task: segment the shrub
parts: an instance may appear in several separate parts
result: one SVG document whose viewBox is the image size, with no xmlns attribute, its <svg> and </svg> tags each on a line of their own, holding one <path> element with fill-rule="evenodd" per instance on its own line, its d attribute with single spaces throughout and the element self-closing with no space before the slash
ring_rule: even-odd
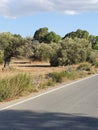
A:
<svg viewBox="0 0 98 130">
<path fill-rule="evenodd" d="M 51 80 L 49 80 L 46 84 L 46 86 L 53 86 L 54 84 L 55 83 Z"/>
<path fill-rule="evenodd" d="M 20 96 L 24 91 L 31 91 L 32 87 L 32 83 L 31 76 L 27 74 L 17 74 L 17 75 L 10 77 L 6 77 L 0 80 L 0 101 L 7 99 L 12 98 L 16 96 Z"/>
<path fill-rule="evenodd" d="M 91 65 L 88 63 L 81 63 L 78 67 L 77 69 L 79 70 L 90 71 Z"/>
<path fill-rule="evenodd" d="M 3 53 L 0 49 L 0 64 L 3 63 L 4 58 Z"/>
<path fill-rule="evenodd" d="M 63 72 L 54 72 L 50 74 L 50 76 L 54 82 L 62 82 L 66 74 L 65 71 L 61 71 Z"/>
<path fill-rule="evenodd" d="M 49 79 L 49 80 L 43 83 L 41 83 L 39 89 L 43 89 L 48 87 L 51 86 L 52 86 L 56 83 L 51 79 Z"/>
<path fill-rule="evenodd" d="M 91 46 L 89 42 L 90 41 L 88 41 L 84 39 L 74 38 L 76 39 L 67 38 L 63 40 L 60 45 L 62 46 L 56 50 L 56 51 L 50 59 L 50 62 L 51 66 L 62 66 L 75 64 L 83 62 L 87 61 L 86 60 L 90 62 L 91 63 L 95 62 L 94 61 L 94 59 L 95 53 L 91 52 L 92 51 Z"/>
<path fill-rule="evenodd" d="M 96 43 L 93 48 L 96 50 L 98 50 L 98 43 Z"/>
<path fill-rule="evenodd" d="M 85 74 L 83 73 L 79 73 L 78 71 L 71 69 L 70 70 L 68 69 L 69 70 L 58 72 L 54 72 L 50 74 L 51 79 L 52 77 L 53 82 L 60 82 L 60 83 L 66 80 L 72 80 L 82 77 L 80 76 Z"/>
<path fill-rule="evenodd" d="M 50 76 L 54 82 L 61 82 L 65 80 L 66 79 L 70 79 L 73 73 L 73 71 L 62 71 L 60 72 L 54 72 L 50 74 Z"/>
<path fill-rule="evenodd" d="M 98 68 L 98 60 L 97 60 L 94 65 L 95 65 L 96 68 Z"/>
<path fill-rule="evenodd" d="M 4 63 L 3 62 L 3 59 L 0 55 L 0 64 Z"/>
<path fill-rule="evenodd" d="M 94 64 L 96 60 L 96 53 L 95 52 L 91 50 L 91 51 L 88 52 L 87 57 L 87 62 Z"/>
</svg>

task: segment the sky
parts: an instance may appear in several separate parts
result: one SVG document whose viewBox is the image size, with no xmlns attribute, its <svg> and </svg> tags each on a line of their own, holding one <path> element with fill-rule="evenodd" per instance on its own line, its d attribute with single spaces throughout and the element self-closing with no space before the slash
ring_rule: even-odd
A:
<svg viewBox="0 0 98 130">
<path fill-rule="evenodd" d="M 92 35 L 97 35 L 98 37 L 98 0 L 0 0 L 0 33 L 5 32 L 10 32 L 14 34 L 19 34 L 24 37 L 28 36 L 33 37 L 34 34 L 36 30 L 40 29 L 38 28 L 48 27 L 49 31 L 53 31 L 63 37 L 66 34 L 70 32 L 75 31 L 78 29 L 86 30 Z"/>
</svg>

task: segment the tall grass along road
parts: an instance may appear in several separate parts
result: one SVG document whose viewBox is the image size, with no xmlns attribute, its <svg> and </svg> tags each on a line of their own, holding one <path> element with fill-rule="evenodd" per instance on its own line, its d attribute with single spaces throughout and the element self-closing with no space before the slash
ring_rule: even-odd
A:
<svg viewBox="0 0 98 130">
<path fill-rule="evenodd" d="M 77 81 L 68 85 L 66 85 L 60 88 L 47 93 L 41 94 L 41 95 L 34 98 L 28 99 L 20 103 L 14 104 L 11 106 L 1 110 L 0 113 L 0 130 L 45 130 L 48 128 L 53 130 L 57 129 L 58 130 L 85 130 L 98 130 L 98 74 L 94 76 L 90 77 L 83 80 Z"/>
</svg>

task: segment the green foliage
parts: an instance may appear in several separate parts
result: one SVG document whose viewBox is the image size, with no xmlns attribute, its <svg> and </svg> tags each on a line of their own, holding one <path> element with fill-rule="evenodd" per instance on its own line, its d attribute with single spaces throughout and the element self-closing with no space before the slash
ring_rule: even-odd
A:
<svg viewBox="0 0 98 130">
<path fill-rule="evenodd" d="M 12 57 L 15 57 L 20 54 L 19 51 L 19 47 L 21 47 L 22 46 L 24 42 L 23 38 L 19 35 L 14 34 L 14 35 L 8 32 L 4 33 L 0 33 L 0 43 L 2 47 L 2 50 L 4 50 L 4 66 L 5 68 L 7 64 L 8 66 Z"/>
<path fill-rule="evenodd" d="M 66 71 L 54 72 L 49 74 L 50 77 L 54 83 L 60 83 L 67 80 L 73 80 L 79 78 L 83 76 L 84 78 L 85 74 L 82 72 L 80 73 L 79 71 L 75 70 L 72 68 L 69 69 L 71 70 L 67 69 Z"/>
<path fill-rule="evenodd" d="M 98 50 L 98 43 L 97 43 L 93 45 L 93 49 Z"/>
<path fill-rule="evenodd" d="M 33 38 L 33 41 L 38 40 L 41 44 L 42 42 L 47 43 L 52 43 L 53 42 L 58 43 L 60 41 L 61 37 L 54 32 L 48 32 L 48 28 L 46 27 L 42 28 L 41 28 L 36 31 Z"/>
<path fill-rule="evenodd" d="M 0 79 L 0 101 L 2 101 L 6 99 L 12 98 L 16 96 L 20 96 L 24 91 L 31 91 L 32 89 L 32 80 L 30 75 L 26 74 L 18 74 L 12 77 L 6 77 L 2 79 Z"/>
<path fill-rule="evenodd" d="M 63 39 L 68 38 L 72 38 L 73 39 L 77 37 L 78 38 L 85 39 L 89 41 L 92 45 L 92 48 L 96 50 L 97 48 L 98 50 L 98 36 L 90 35 L 88 34 L 90 33 L 85 30 L 78 29 L 74 32 L 71 32 L 66 34 Z"/>
<path fill-rule="evenodd" d="M 54 55 L 57 55 L 57 49 L 58 51 L 61 46 L 62 45 L 54 43 L 48 44 L 43 43 L 39 44 L 41 43 L 37 43 L 32 45 L 32 50 L 33 54 L 31 58 L 34 60 L 43 61 L 50 61 L 50 59 L 52 60 L 56 60 L 57 59 L 53 59 L 56 57 L 53 58 Z"/>
<path fill-rule="evenodd" d="M 91 65 L 88 63 L 81 63 L 78 67 L 77 69 L 79 70 L 90 71 Z"/>
<path fill-rule="evenodd" d="M 47 44 L 43 43 L 39 44 L 41 43 L 36 43 L 38 44 L 33 44 L 32 47 L 33 54 L 31 58 L 34 60 L 43 61 L 49 61 L 50 58 L 52 54 L 53 50 L 51 46 Z"/>
<path fill-rule="evenodd" d="M 46 86 L 53 86 L 54 84 L 53 80 L 49 80 L 46 84 Z"/>
<path fill-rule="evenodd" d="M 92 59 L 91 56 L 92 58 L 91 54 L 92 56 L 91 51 L 92 51 L 91 48 L 91 44 L 87 41 L 89 40 L 77 38 L 73 39 L 69 38 L 67 38 L 65 39 L 61 42 L 61 48 L 60 46 L 58 50 L 57 48 L 57 50 L 52 56 L 50 60 L 51 67 L 52 66 L 60 66 L 58 65 L 63 66 L 68 65 L 75 64 L 86 61 L 87 60 L 91 62 L 94 62 L 90 60 Z M 88 55 L 88 51 L 90 52 Z"/>
<path fill-rule="evenodd" d="M 20 47 L 19 46 L 19 50 L 18 48 L 20 54 L 19 55 L 20 57 L 29 58 L 31 56 L 32 56 L 33 53 L 32 48 L 32 38 L 28 37 L 27 37 L 25 38 L 24 39 L 24 45 Z"/>
<path fill-rule="evenodd" d="M 93 48 L 96 42 L 96 37 L 93 35 L 89 35 L 89 40 L 92 44 L 92 46 Z"/>
<path fill-rule="evenodd" d="M 45 37 L 45 42 L 48 43 L 53 43 L 51 42 L 58 43 L 60 41 L 61 37 L 54 32 L 49 32 Z"/>
<path fill-rule="evenodd" d="M 3 56 L 3 52 L 4 51 L 0 50 L 0 64 L 3 63 L 4 55 Z"/>
<path fill-rule="evenodd" d="M 50 76 L 54 82 L 62 82 L 64 80 L 64 76 L 65 78 L 68 73 L 64 71 L 60 72 L 54 72 L 50 74 Z"/>
<path fill-rule="evenodd" d="M 59 53 L 61 49 L 61 45 L 59 44 L 53 43 L 49 45 L 52 47 L 52 51 L 50 52 L 52 52 L 50 58 L 50 62 L 51 66 L 58 66 L 59 65 L 58 58 Z"/>
<path fill-rule="evenodd" d="M 88 52 L 87 50 L 87 60 L 85 61 L 89 61 L 87 62 L 94 64 L 96 60 L 96 54 L 93 50 L 89 50 Z"/>
<path fill-rule="evenodd" d="M 37 52 L 38 59 L 41 61 L 49 61 L 52 51 L 51 45 L 50 47 L 48 44 L 41 44 Z"/>
<path fill-rule="evenodd" d="M 95 40 L 95 43 L 93 45 L 93 49 L 98 50 L 98 36 L 96 36 L 94 40 Z"/>
<path fill-rule="evenodd" d="M 51 79 L 49 79 L 49 80 L 43 83 L 41 83 L 39 89 L 43 89 L 48 87 L 51 86 L 52 86 L 56 83 Z"/>
<path fill-rule="evenodd" d="M 77 29 L 76 32 L 78 38 L 88 39 L 89 37 L 89 33 L 85 30 Z"/>
<path fill-rule="evenodd" d="M 39 42 L 43 42 L 45 37 L 48 33 L 48 28 L 46 27 L 42 28 L 41 28 L 37 30 L 36 31 L 33 38 L 34 40 L 38 40 Z"/>
<path fill-rule="evenodd" d="M 74 32 L 71 32 L 65 35 L 63 39 L 67 38 L 68 37 L 73 39 L 77 37 L 78 38 L 89 39 L 89 33 L 85 30 L 78 29 Z"/>
<path fill-rule="evenodd" d="M 98 67 L 98 60 L 96 60 L 95 64 L 94 64 L 97 69 Z"/>
<path fill-rule="evenodd" d="M 0 51 L 1 49 L 3 53 L 4 51 L 3 58 L 1 54 L 0 55 L 1 63 L 2 61 L 2 57 L 4 61 L 4 67 L 8 65 L 9 65 L 10 62 L 12 57 L 17 57 L 22 56 L 27 58 L 31 58 L 34 60 L 46 61 L 50 61 L 51 66 L 62 66 L 74 64 L 87 61 L 93 64 L 94 64 L 96 57 L 95 51 L 94 53 L 92 49 L 92 48 L 97 50 L 98 48 L 98 36 L 89 35 L 89 33 L 88 32 L 84 30 L 78 29 L 74 32 L 68 33 L 61 41 L 61 37 L 54 32 L 48 32 L 48 28 L 46 27 L 45 27 L 37 30 L 34 35 L 33 40 L 29 37 L 23 38 L 18 34 L 12 34 L 8 32 L 4 33 L 0 33 Z M 50 44 L 45 44 L 48 43 Z"/>
<path fill-rule="evenodd" d="M 38 54 L 40 46 L 40 43 L 34 43 L 32 46 L 32 56 L 30 58 L 33 60 L 39 60 L 39 54 Z"/>
</svg>

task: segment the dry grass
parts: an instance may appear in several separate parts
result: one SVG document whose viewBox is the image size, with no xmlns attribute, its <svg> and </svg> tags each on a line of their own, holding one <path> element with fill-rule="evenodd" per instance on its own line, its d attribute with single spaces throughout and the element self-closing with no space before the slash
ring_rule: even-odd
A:
<svg viewBox="0 0 98 130">
<path fill-rule="evenodd" d="M 0 65 L 0 78 L 3 78 L 7 76 L 7 77 L 17 75 L 15 74 L 24 73 L 29 73 L 31 75 L 34 82 L 34 85 L 38 87 L 39 87 L 40 84 L 43 83 L 47 82 L 47 79 L 44 77 L 48 74 L 54 72 L 59 72 L 64 70 L 68 67 L 50 67 L 49 63 L 43 62 L 31 62 L 28 60 L 12 60 L 10 65 L 11 69 L 10 71 L 8 70 L 2 71 L 2 69 L 3 65 Z"/>
<path fill-rule="evenodd" d="M 33 77 L 40 76 L 38 77 L 43 77 L 47 74 L 54 72 L 60 72 L 64 70 L 64 71 L 70 69 L 70 68 L 73 69 L 77 68 L 78 65 L 67 66 L 57 67 L 50 67 L 50 64 L 45 62 L 32 62 L 28 60 L 24 59 L 26 60 L 12 60 L 10 65 L 11 69 L 10 71 L 8 70 L 2 71 L 2 69 L 3 65 L 0 65 L 0 76 L 1 78 L 5 76 L 9 76 L 10 74 L 10 76 L 15 74 L 23 72 L 28 73 L 30 73 Z"/>
<path fill-rule="evenodd" d="M 3 74 L 6 73 L 6 74 L 10 74 L 14 72 L 14 73 L 21 72 L 27 72 L 33 75 L 34 76 L 43 75 L 53 72 L 64 70 L 67 68 L 65 67 L 50 67 L 50 64 L 45 62 L 31 62 L 28 60 L 13 60 L 10 65 L 10 67 L 15 71 L 12 71 L 8 72 L 10 71 L 3 72 Z M 2 65 L 0 68 L 0 70 L 2 69 Z M 0 71 L 0 73 L 2 73 L 2 71 Z"/>
<path fill-rule="evenodd" d="M 26 73 L 27 74 L 29 73 L 32 77 L 31 76 L 32 80 L 32 81 L 34 88 L 33 92 L 35 91 L 39 91 L 41 89 L 45 88 L 49 86 L 53 86 L 55 83 L 62 82 L 66 82 L 72 80 L 79 79 L 77 78 L 82 78 L 89 74 L 93 74 L 97 72 L 98 72 L 98 69 L 97 69 L 93 66 L 92 65 L 89 71 L 82 70 L 78 68 L 81 64 L 69 66 L 55 67 L 51 67 L 49 63 L 43 62 L 31 62 L 28 60 L 12 60 L 11 64 L 10 65 L 11 69 L 10 70 L 6 70 L 2 71 L 2 69 L 3 65 L 0 65 L 0 79 L 2 80 L 4 78 L 14 76 L 18 74 Z M 51 73 L 52 77 L 48 75 L 50 75 Z"/>
</svg>

